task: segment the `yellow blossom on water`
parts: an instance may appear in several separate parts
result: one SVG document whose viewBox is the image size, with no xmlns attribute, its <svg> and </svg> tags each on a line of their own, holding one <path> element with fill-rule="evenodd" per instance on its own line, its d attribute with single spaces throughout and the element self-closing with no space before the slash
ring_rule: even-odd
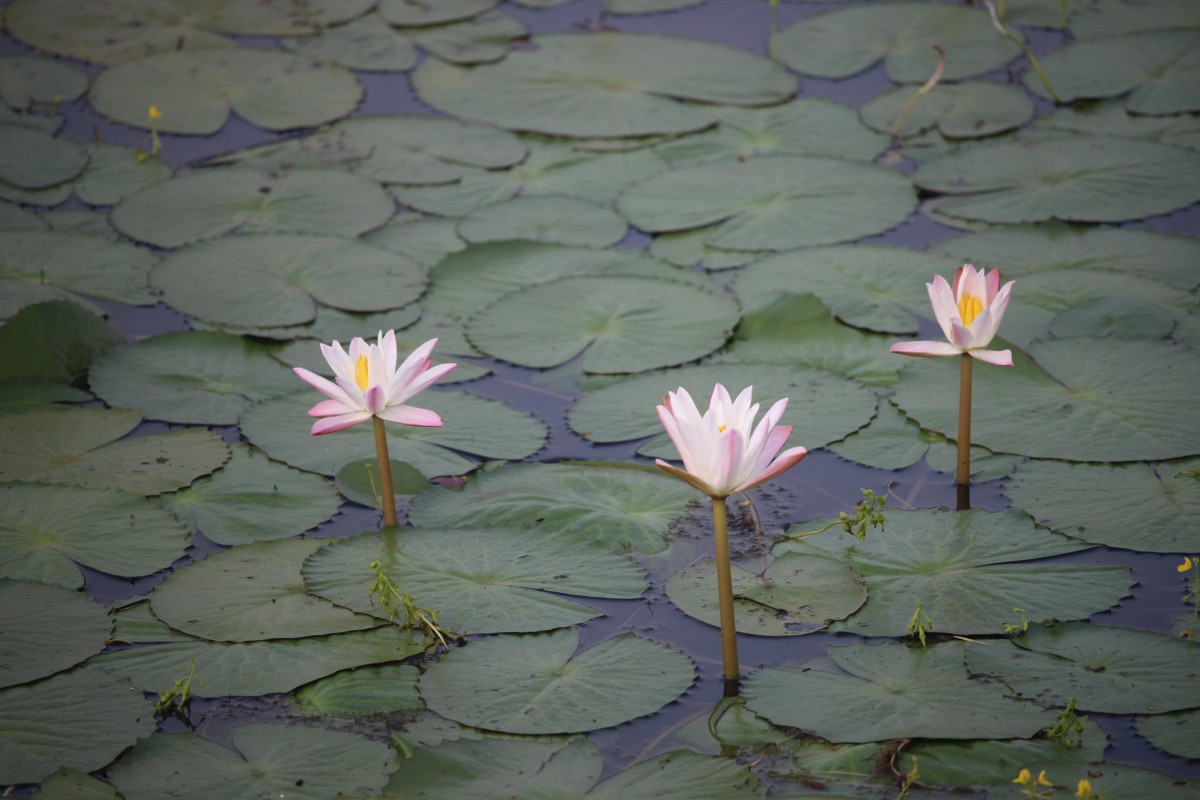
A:
<svg viewBox="0 0 1200 800">
<path fill-rule="evenodd" d="M 1080 779 L 1078 783 L 1074 797 L 1080 800 L 1087 800 L 1090 798 L 1094 798 L 1092 791 L 1092 787 L 1089 780 L 1085 779 Z"/>
<path fill-rule="evenodd" d="M 1192 569 L 1194 565 L 1193 560 L 1189 557 L 1185 557 L 1183 562 L 1177 566 L 1177 572 L 1183 573 L 1188 571 Z"/>
<path fill-rule="evenodd" d="M 1025 768 L 1020 770 L 1018 775 L 1012 782 L 1017 784 L 1028 785 L 1033 781 L 1032 776 L 1029 770 Z"/>
<path fill-rule="evenodd" d="M 156 105 L 153 104 L 148 107 L 148 117 L 152 120 L 156 120 L 162 117 L 161 113 Z"/>
<path fill-rule="evenodd" d="M 1053 786 L 1053 783 L 1046 778 L 1045 769 L 1039 772 L 1037 780 L 1037 785 L 1044 786 Z"/>
</svg>

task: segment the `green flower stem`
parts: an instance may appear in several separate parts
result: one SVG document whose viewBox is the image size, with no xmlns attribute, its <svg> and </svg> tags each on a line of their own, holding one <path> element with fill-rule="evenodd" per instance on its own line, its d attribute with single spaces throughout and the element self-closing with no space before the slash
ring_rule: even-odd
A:
<svg viewBox="0 0 1200 800">
<path fill-rule="evenodd" d="M 972 405 L 972 358 L 964 352 L 961 356 L 960 389 L 959 418 L 958 425 L 956 483 L 962 486 L 967 486 L 970 482 L 971 413 Z"/>
<path fill-rule="evenodd" d="M 385 526 L 392 527 L 397 526 L 397 518 L 393 482 L 390 467 L 390 462 L 383 420 L 377 416 L 372 416 L 374 435 L 377 454 L 377 462 L 380 474 L 380 494 Z"/>
<path fill-rule="evenodd" d="M 931 76 L 913 95 L 907 102 L 898 115 L 890 130 L 890 135 L 894 138 L 898 138 L 901 129 L 908 116 L 920 100 L 938 84 L 944 72 L 945 60 L 944 50 L 937 44 L 931 42 L 931 47 L 937 52 L 937 63 L 934 71 Z"/>
<path fill-rule="evenodd" d="M 728 543 L 726 498 L 712 498 L 720 616 L 722 642 L 723 672 L 725 680 L 724 696 L 736 696 L 738 690 L 739 672 L 733 597 L 731 567 Z"/>
</svg>

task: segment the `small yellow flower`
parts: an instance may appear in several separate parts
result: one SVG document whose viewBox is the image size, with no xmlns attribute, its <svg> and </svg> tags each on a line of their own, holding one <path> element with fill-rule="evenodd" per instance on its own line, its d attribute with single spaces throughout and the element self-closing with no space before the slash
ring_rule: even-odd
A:
<svg viewBox="0 0 1200 800">
<path fill-rule="evenodd" d="M 1053 786 L 1053 783 L 1049 781 L 1046 777 L 1045 769 L 1039 772 L 1039 774 L 1036 783 L 1041 786 Z"/>
<path fill-rule="evenodd" d="M 1185 557 L 1183 562 L 1176 567 L 1177 572 L 1183 573 L 1189 571 L 1193 568 L 1194 564 L 1193 560 L 1189 557 Z"/>
<path fill-rule="evenodd" d="M 1094 797 L 1090 781 L 1086 779 L 1080 779 L 1078 783 L 1074 797 L 1080 800 L 1088 800 Z"/>
<path fill-rule="evenodd" d="M 1029 770 L 1025 768 L 1020 770 L 1018 776 L 1011 782 L 1022 785 L 1030 785 L 1033 781 L 1032 776 Z"/>
<path fill-rule="evenodd" d="M 148 107 L 148 117 L 152 120 L 157 120 L 161 118 L 161 113 L 156 105 L 153 104 Z"/>
</svg>

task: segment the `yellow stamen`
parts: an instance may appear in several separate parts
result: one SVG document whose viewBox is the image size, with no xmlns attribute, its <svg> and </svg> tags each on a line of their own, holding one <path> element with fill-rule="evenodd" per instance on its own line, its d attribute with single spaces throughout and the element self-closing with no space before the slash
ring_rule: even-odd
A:
<svg viewBox="0 0 1200 800">
<path fill-rule="evenodd" d="M 356 383 L 359 389 L 364 391 L 369 387 L 368 374 L 368 363 L 366 355 L 360 355 L 357 360 L 356 365 Z"/>
<path fill-rule="evenodd" d="M 971 293 L 964 293 L 958 302 L 958 311 L 961 322 L 964 327 L 969 327 L 984 309 L 984 306 L 981 298 Z"/>
<path fill-rule="evenodd" d="M 718 427 L 718 432 L 724 432 L 727 428 L 727 426 L 721 423 Z"/>
</svg>

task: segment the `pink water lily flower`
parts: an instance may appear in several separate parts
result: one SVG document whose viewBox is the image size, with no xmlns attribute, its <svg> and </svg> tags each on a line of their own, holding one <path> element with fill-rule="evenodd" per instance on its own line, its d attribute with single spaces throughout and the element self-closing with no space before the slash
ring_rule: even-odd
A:
<svg viewBox="0 0 1200 800">
<path fill-rule="evenodd" d="M 317 435 L 339 431 L 376 416 L 383 420 L 413 426 L 436 427 L 443 425 L 440 416 L 431 410 L 405 405 L 405 402 L 455 368 L 457 364 L 447 363 L 433 367 L 429 356 L 438 339 L 432 339 L 415 349 L 397 369 L 397 349 L 394 331 L 378 334 L 377 344 L 369 344 L 359 337 L 352 339 L 348 354 L 336 340 L 330 345 L 321 344 L 322 353 L 336 376 L 332 382 L 304 368 L 295 368 L 294 373 L 329 398 L 313 406 L 308 412 L 310 416 L 322 418 L 313 425 L 310 433 Z"/>
<path fill-rule="evenodd" d="M 993 270 L 988 274 L 982 269 L 976 270 L 970 263 L 958 268 L 952 285 L 939 275 L 927 287 L 934 314 L 948 341 L 944 342 L 930 341 L 899 342 L 891 346 L 890 352 L 923 357 L 947 357 L 965 353 L 977 359 L 1000 366 L 1013 366 L 1011 350 L 983 350 L 995 336 L 1005 312 L 1014 281 L 1010 281 L 1000 288 L 1000 270 Z"/>
<path fill-rule="evenodd" d="M 733 401 L 723 385 L 717 384 L 714 388 L 709 409 L 702 415 L 686 390 L 682 387 L 664 397 L 663 404 L 657 407 L 659 418 L 678 451 L 684 464 L 683 471 L 660 459 L 656 460 L 657 466 L 714 498 L 724 498 L 733 493 L 744 491 L 780 474 L 799 462 L 808 453 L 804 447 L 795 447 L 778 453 L 792 432 L 792 425 L 777 425 L 789 401 L 784 398 L 775 403 L 755 428 L 754 421 L 759 409 L 759 404 L 752 404 L 752 387 L 747 387 Z"/>
</svg>

